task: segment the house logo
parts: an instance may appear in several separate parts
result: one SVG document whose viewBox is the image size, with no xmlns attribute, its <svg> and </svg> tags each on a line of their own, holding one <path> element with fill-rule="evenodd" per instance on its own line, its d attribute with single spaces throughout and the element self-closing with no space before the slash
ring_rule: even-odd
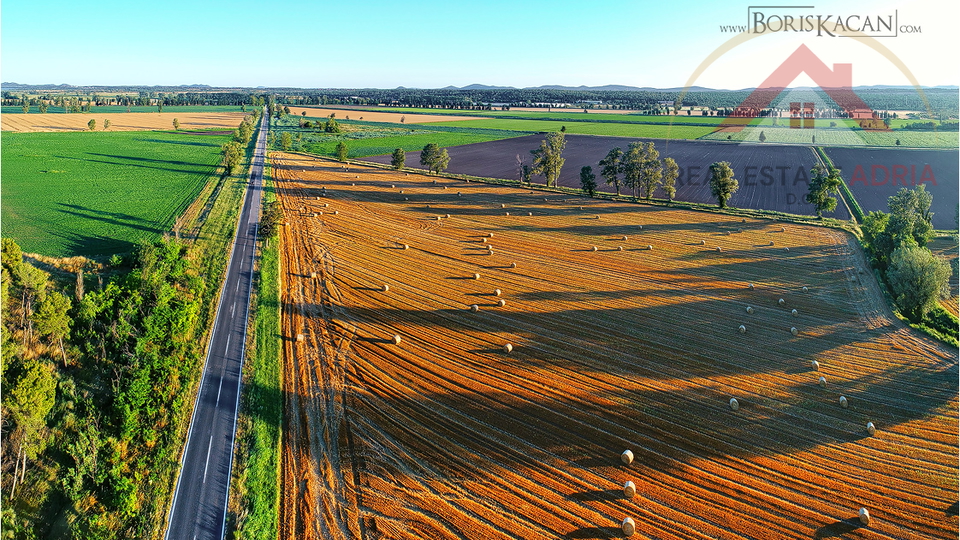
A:
<svg viewBox="0 0 960 540">
<path fill-rule="evenodd" d="M 817 108 L 817 103 L 813 101 L 789 101 L 789 127 L 795 129 L 814 129 L 817 117 L 831 117 L 851 119 L 862 129 L 888 131 L 890 130 L 877 113 L 870 108 L 852 89 L 852 63 L 834 64 L 832 70 L 805 45 L 802 44 L 717 126 L 716 131 L 739 131 L 752 124 L 755 119 L 770 117 L 781 112 L 773 109 L 774 102 L 800 74 L 806 73 L 833 102 L 838 107 L 827 110 Z"/>
</svg>

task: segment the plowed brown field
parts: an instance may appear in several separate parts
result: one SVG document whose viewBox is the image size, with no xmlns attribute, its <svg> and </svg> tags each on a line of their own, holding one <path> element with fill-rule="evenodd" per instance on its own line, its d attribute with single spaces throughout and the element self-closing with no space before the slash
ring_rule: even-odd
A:
<svg viewBox="0 0 960 540">
<path fill-rule="evenodd" d="M 535 539 L 620 537 L 620 520 L 631 515 L 643 538 L 957 538 L 958 376 L 956 354 L 893 321 L 851 237 L 839 231 L 759 220 L 583 199 L 351 166 L 288 154 L 273 154 L 274 174 L 289 224 L 282 232 L 285 425 L 281 538 Z M 873 519 L 868 528 L 856 523 L 857 509 L 867 507 Z M 637 484 L 637 496 L 626 500 L 620 486 L 629 479 Z M 629 467 L 618 460 L 625 448 L 637 456 Z M 871 438 L 864 427 L 869 420 L 879 429 Z M 740 400 L 738 412 L 727 406 L 731 396 Z M 838 406 L 840 394 L 849 398 L 849 409 Z"/>
<path fill-rule="evenodd" d="M 217 130 L 234 129 L 239 126 L 245 114 L 241 112 L 189 113 L 177 113 L 109 113 L 101 114 L 95 113 L 73 114 L 4 114 L 0 119 L 3 131 L 30 132 L 86 131 L 88 122 L 92 119 L 97 121 L 96 131 L 103 131 L 104 119 L 109 119 L 111 123 L 109 131 L 173 130 L 172 119 L 177 118 L 180 123 L 180 130 Z"/>
</svg>

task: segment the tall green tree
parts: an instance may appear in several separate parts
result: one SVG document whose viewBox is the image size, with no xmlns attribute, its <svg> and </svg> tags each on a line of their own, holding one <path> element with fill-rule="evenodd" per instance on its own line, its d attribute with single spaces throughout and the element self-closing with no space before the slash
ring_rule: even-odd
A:
<svg viewBox="0 0 960 540">
<path fill-rule="evenodd" d="M 948 263 L 936 256 L 928 249 L 916 245 L 911 242 L 898 248 L 891 254 L 888 268 L 886 274 L 897 304 L 906 316 L 916 322 L 922 320 L 925 315 L 938 304 L 939 300 L 949 295 L 949 281 L 952 271 Z"/>
<path fill-rule="evenodd" d="M 262 213 L 258 230 L 258 235 L 266 239 L 271 239 L 277 236 L 284 221 L 284 217 L 282 207 L 277 201 L 272 201 L 266 205 Z"/>
<path fill-rule="evenodd" d="M 47 337 L 53 343 L 58 345 L 65 365 L 67 360 L 63 342 L 69 335 L 71 320 L 69 313 L 71 302 L 67 296 L 57 291 L 49 292 L 39 305 L 33 317 L 38 336 Z"/>
<path fill-rule="evenodd" d="M 932 194 L 926 191 L 924 183 L 911 190 L 902 187 L 895 195 L 888 198 L 888 207 L 890 211 L 890 218 L 887 228 L 892 237 L 895 244 L 899 245 L 911 240 L 923 248 L 933 236 L 932 215 L 930 211 L 932 203 Z"/>
<path fill-rule="evenodd" d="M 533 156 L 532 173 L 544 176 L 548 187 L 556 184 L 560 174 L 561 169 L 565 161 L 562 155 L 566 143 L 565 138 L 565 134 L 561 132 L 547 133 L 546 138 L 542 141 L 538 149 L 530 151 Z"/>
<path fill-rule="evenodd" d="M 405 165 L 405 151 L 401 148 L 396 148 L 393 152 L 391 158 L 391 165 L 397 170 L 402 170 Z"/>
<path fill-rule="evenodd" d="M 597 185 L 596 180 L 596 175 L 594 174 L 591 166 L 582 166 L 580 173 L 580 180 L 581 190 L 588 194 L 589 197 L 595 197 Z"/>
<path fill-rule="evenodd" d="M 176 118 L 175 117 L 172 121 L 172 124 L 174 128 L 174 130 L 179 131 L 180 129 L 180 123 L 178 119 Z"/>
<path fill-rule="evenodd" d="M 842 179 L 839 171 L 835 168 L 831 167 L 829 171 L 823 166 L 818 164 L 811 169 L 811 180 L 809 184 L 809 190 L 805 197 L 806 202 L 814 205 L 818 217 L 822 217 L 823 212 L 833 212 L 837 205 L 837 198 L 829 196 L 832 194 L 837 194 L 841 187 Z"/>
<path fill-rule="evenodd" d="M 336 158 L 338 161 L 345 162 L 348 160 L 348 147 L 342 140 L 336 145 L 335 150 Z"/>
<path fill-rule="evenodd" d="M 110 128 L 111 122 L 109 119 L 104 119 L 103 124 L 103 129 L 104 131 Z"/>
<path fill-rule="evenodd" d="M 284 131 L 281 136 L 281 149 L 285 151 L 289 151 L 292 145 L 292 136 L 290 132 Z"/>
<path fill-rule="evenodd" d="M 734 173 L 729 162 L 716 162 L 710 165 L 710 170 L 711 176 L 710 183 L 712 195 L 718 200 L 718 204 L 720 208 L 725 208 L 728 200 L 738 190 L 739 186 L 738 182 L 734 177 Z"/>
<path fill-rule="evenodd" d="M 669 157 L 664 159 L 664 165 L 663 188 L 667 195 L 669 201 L 673 201 L 676 191 L 676 182 L 679 176 L 679 168 L 674 158 Z"/>
<path fill-rule="evenodd" d="M 8 419 L 12 421 L 12 432 L 9 439 L 14 445 L 15 456 L 11 492 L 15 491 L 18 481 L 22 483 L 29 460 L 34 460 L 46 448 L 46 438 L 44 434 L 46 427 L 46 420 L 55 402 L 56 392 L 56 380 L 53 366 L 45 360 L 23 358 L 18 367 L 18 373 L 12 384 L 5 385 L 2 403 Z"/>
<path fill-rule="evenodd" d="M 235 141 L 229 141 L 222 146 L 222 151 L 223 157 L 222 162 L 228 175 L 232 175 L 236 173 L 242 163 L 244 155 L 241 145 Z"/>
<path fill-rule="evenodd" d="M 44 115 L 47 111 L 49 106 L 47 102 L 43 100 L 41 100 L 38 105 L 39 112 Z"/>
<path fill-rule="evenodd" d="M 634 197 L 636 198 L 641 185 L 644 164 L 646 159 L 644 142 L 636 141 L 629 144 L 627 150 L 622 157 L 620 161 L 620 169 L 624 176 L 624 185 L 633 190 Z"/>
<path fill-rule="evenodd" d="M 640 179 L 640 186 L 644 196 L 647 200 L 651 199 L 652 195 L 657 188 L 661 184 L 663 172 L 663 166 L 659 159 L 659 152 L 655 147 L 654 142 L 647 142 L 644 148 Z"/>
<path fill-rule="evenodd" d="M 88 129 L 91 131 L 95 131 L 96 127 L 96 121 L 95 119 L 91 119 L 88 123 Z"/>
<path fill-rule="evenodd" d="M 422 149 L 420 157 L 420 164 L 428 169 L 427 170 L 435 173 L 439 173 L 446 169 L 449 163 L 449 156 L 446 149 L 441 149 L 436 143 L 429 143 Z"/>
<path fill-rule="evenodd" d="M 617 196 L 621 195 L 621 183 L 619 175 L 622 171 L 621 165 L 624 153 L 618 146 L 610 150 L 606 156 L 600 160 L 599 164 L 600 170 L 600 174 L 604 179 L 606 184 L 615 186 Z"/>
</svg>

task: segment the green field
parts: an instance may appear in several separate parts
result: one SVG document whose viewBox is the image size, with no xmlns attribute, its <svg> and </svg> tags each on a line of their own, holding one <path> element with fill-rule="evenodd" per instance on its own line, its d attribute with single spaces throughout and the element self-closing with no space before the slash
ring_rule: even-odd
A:
<svg viewBox="0 0 960 540">
<path fill-rule="evenodd" d="M 241 112 L 241 106 L 208 106 L 198 105 L 196 106 L 167 106 L 163 107 L 163 112 L 192 113 L 219 112 Z M 126 106 L 104 106 L 98 107 L 94 106 L 89 112 L 83 114 L 118 113 L 128 112 Z M 0 114 L 23 114 L 22 106 L 2 106 L 0 109 Z M 157 106 L 131 106 L 129 112 L 157 112 Z M 50 106 L 46 114 L 65 114 L 64 107 L 58 107 Z M 30 108 L 29 114 L 40 114 L 39 109 L 35 106 Z M 252 106 L 250 105 L 246 105 L 246 112 L 251 112 Z"/>
<path fill-rule="evenodd" d="M 229 135 L 202 135 L 167 132 L 83 132 L 79 133 L 2 133 L 2 212 L 3 234 L 16 240 L 25 251 L 60 257 L 77 255 L 92 256 L 127 252 L 140 240 L 152 240 L 169 230 L 175 219 L 195 198 L 216 170 L 220 161 L 220 146 L 229 139 Z"/>
<path fill-rule="evenodd" d="M 566 127 L 566 133 L 571 134 L 594 135 L 624 137 L 681 139 L 695 139 L 706 135 L 712 132 L 714 128 L 709 126 L 665 125 L 614 123 L 563 122 L 559 121 L 506 119 L 500 118 L 430 123 L 434 126 L 465 127 L 528 132 L 540 132 L 559 131 L 561 127 Z"/>
<path fill-rule="evenodd" d="M 498 140 L 526 135 L 513 131 L 442 126 L 434 124 L 412 124 L 408 127 L 397 124 L 339 120 L 344 133 L 336 134 L 329 134 L 321 132 L 314 128 L 302 128 L 298 126 L 299 118 L 288 116 L 280 120 L 272 119 L 271 129 L 276 133 L 271 149 L 280 150 L 281 133 L 290 132 L 294 140 L 291 150 L 333 157 L 338 143 L 343 142 L 347 145 L 349 158 L 358 158 L 389 153 L 398 147 L 408 151 L 418 151 L 431 142 L 443 147 L 463 145 Z M 312 122 L 320 119 L 307 117 Z M 300 142 L 296 140 L 297 134 L 301 137 Z"/>
<path fill-rule="evenodd" d="M 958 148 L 958 132 L 870 131 L 866 130 L 836 129 L 792 129 L 782 126 L 778 127 L 764 126 L 746 129 L 739 132 L 718 132 L 701 137 L 706 140 L 725 140 L 759 142 L 759 134 L 763 132 L 766 143 L 795 144 L 815 144 L 819 146 L 866 146 L 897 147 L 896 141 L 901 141 L 899 146 L 909 148 Z"/>
</svg>

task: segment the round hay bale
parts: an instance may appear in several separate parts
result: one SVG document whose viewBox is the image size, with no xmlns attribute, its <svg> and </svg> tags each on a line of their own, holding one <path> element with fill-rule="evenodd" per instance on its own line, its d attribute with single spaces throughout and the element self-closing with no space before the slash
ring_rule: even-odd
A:
<svg viewBox="0 0 960 540">
<path fill-rule="evenodd" d="M 750 307 L 752 306 L 747 306 L 746 308 L 746 312 L 749 314 L 753 314 L 754 312 L 754 308 Z"/>
<path fill-rule="evenodd" d="M 653 246 L 652 245 L 648 245 L 647 248 L 647 250 L 652 250 L 653 248 Z"/>
<path fill-rule="evenodd" d="M 457 194 L 458 197 L 462 197 L 462 193 L 458 191 Z"/>
<path fill-rule="evenodd" d="M 738 228 L 737 231 L 737 233 L 741 233 L 743 232 L 742 229 L 743 228 Z"/>
<path fill-rule="evenodd" d="M 504 307 L 506 303 L 504 299 L 500 299 L 497 303 L 498 307 Z"/>
<path fill-rule="evenodd" d="M 401 244 L 401 248 L 404 250 L 410 249 L 408 248 L 410 247 L 406 244 Z"/>
<path fill-rule="evenodd" d="M 431 208 L 431 205 L 427 204 L 429 205 L 426 205 L 426 208 L 429 209 Z"/>
<path fill-rule="evenodd" d="M 812 370 L 817 371 L 819 370 L 820 365 L 818 361 L 817 360 L 813 360 L 812 362 L 811 360 L 811 366 Z"/>
<path fill-rule="evenodd" d="M 383 284 L 381 287 L 381 291 L 384 292 L 389 292 L 390 289 L 388 284 Z"/>
<path fill-rule="evenodd" d="M 705 240 L 701 240 L 700 243 L 700 245 L 704 245 L 706 244 Z"/>
<path fill-rule="evenodd" d="M 858 514 L 858 518 L 861 523 L 865 526 L 869 526 L 870 522 L 870 518 L 869 511 L 865 508 L 860 508 Z"/>
<path fill-rule="evenodd" d="M 436 220 L 438 221 L 442 220 L 442 216 L 438 216 L 440 215 L 436 216 Z"/>
<path fill-rule="evenodd" d="M 516 268 L 517 266 L 515 262 L 512 262 L 510 266 L 510 268 Z"/>
<path fill-rule="evenodd" d="M 475 313 L 479 311 L 479 306 L 475 304 L 470 306 L 470 311 Z"/>
<path fill-rule="evenodd" d="M 532 212 L 528 212 L 528 216 L 533 216 L 533 213 Z"/>
<path fill-rule="evenodd" d="M 638 230 L 642 230 L 643 228 L 642 224 L 641 226 L 640 224 L 638 227 Z"/>
<path fill-rule="evenodd" d="M 791 326 L 790 331 L 793 336 L 797 336 L 799 332 L 799 331 L 796 327 L 792 327 Z"/>
<path fill-rule="evenodd" d="M 409 201 L 409 199 L 410 198 L 406 197 L 405 196 L 404 201 Z"/>
<path fill-rule="evenodd" d="M 597 215 L 596 214 L 595 219 L 599 219 L 598 220 L 601 218 L 599 217 L 601 216 Z"/>
<path fill-rule="evenodd" d="M 310 274 L 310 278 L 312 279 L 316 279 L 317 275 L 317 273 L 315 272 L 311 272 Z"/>
<path fill-rule="evenodd" d="M 636 526 L 634 520 L 629 517 L 625 517 L 621 525 L 621 529 L 623 533 L 627 538 L 635 534 L 636 530 Z"/>
<path fill-rule="evenodd" d="M 741 223 L 746 223 L 745 217 L 744 219 L 741 219 Z"/>
<path fill-rule="evenodd" d="M 840 406 L 845 409 L 848 408 L 848 401 L 846 397 L 844 396 L 840 396 L 839 401 Z"/>
<path fill-rule="evenodd" d="M 784 250 L 785 252 L 789 252 L 790 251 L 789 247 L 785 247 Z"/>
<path fill-rule="evenodd" d="M 485 244 L 486 242 L 487 244 L 487 239 L 488 238 L 485 237 L 481 238 L 480 242 Z"/>
<path fill-rule="evenodd" d="M 473 279 L 475 280 L 479 280 L 481 277 L 479 273 L 475 273 L 474 275 L 473 273 Z"/>
<path fill-rule="evenodd" d="M 591 250 L 595 252 L 598 251 L 598 247 L 597 246 L 593 246 Z"/>
<path fill-rule="evenodd" d="M 780 226 L 782 227 L 780 227 L 780 232 L 785 232 L 785 227 Z"/>
<path fill-rule="evenodd" d="M 506 208 L 506 205 L 503 203 L 501 203 L 501 208 Z"/>
<path fill-rule="evenodd" d="M 718 252 L 722 252 L 722 247 L 718 246 L 717 248 L 716 246 L 716 251 Z"/>
<path fill-rule="evenodd" d="M 435 179 L 433 180 L 432 181 L 433 184 L 437 184 L 437 180 Z"/>
<path fill-rule="evenodd" d="M 634 453 L 628 449 L 623 451 L 620 457 L 621 460 L 624 464 L 629 465 L 631 464 L 634 458 Z"/>
<path fill-rule="evenodd" d="M 444 190 L 448 189 L 448 186 L 444 185 L 443 188 Z"/>
<path fill-rule="evenodd" d="M 392 343 L 396 345 L 401 343 L 401 341 L 402 341 L 400 336 L 395 334 L 391 339 Z"/>
<path fill-rule="evenodd" d="M 489 248 L 486 255 L 491 256 L 495 253 L 494 252 L 492 248 L 493 247 L 489 247 Z"/>
<path fill-rule="evenodd" d="M 329 203 L 324 203 L 323 206 L 325 208 L 329 207 Z"/>
<path fill-rule="evenodd" d="M 809 290 L 807 286 L 803 286 L 802 289 L 803 292 L 808 292 L 808 290 Z"/>
<path fill-rule="evenodd" d="M 624 250 L 623 246 L 618 246 L 617 249 L 618 251 L 622 251 Z"/>
<path fill-rule="evenodd" d="M 399 192 L 400 194 L 404 194 L 404 190 L 400 190 Z"/>
<path fill-rule="evenodd" d="M 356 184 L 354 183 L 350 183 L 352 184 L 350 185 L 355 187 Z"/>
<path fill-rule="evenodd" d="M 356 178 L 359 178 L 359 175 L 356 175 Z"/>
<path fill-rule="evenodd" d="M 739 408 L 739 403 L 737 399 L 735 398 L 731 398 L 729 402 L 729 405 L 732 410 L 737 411 Z"/>
<path fill-rule="evenodd" d="M 510 212 L 505 212 L 506 217 L 507 216 L 510 216 Z"/>
<path fill-rule="evenodd" d="M 487 247 L 488 251 L 492 251 L 493 250 L 493 246 L 491 244 L 487 244 Z"/>
<path fill-rule="evenodd" d="M 754 285 L 753 283 L 749 283 L 748 285 L 748 289 L 752 290 L 754 289 Z"/>
<path fill-rule="evenodd" d="M 774 241 L 770 241 L 769 244 L 769 246 L 773 246 L 775 245 Z"/>
<path fill-rule="evenodd" d="M 627 241 L 628 239 L 629 238 L 625 235 L 623 236 L 622 237 L 622 241 Z"/>
<path fill-rule="evenodd" d="M 867 431 L 870 436 L 871 436 L 875 435 L 876 431 L 876 429 L 873 423 L 874 422 L 868 422 L 866 426 Z"/>
<path fill-rule="evenodd" d="M 391 184 L 390 188 L 391 186 L 391 190 L 392 189 L 396 187 L 395 185 Z"/>
<path fill-rule="evenodd" d="M 509 354 L 513 351 L 513 347 L 511 343 L 506 343 L 503 347 L 503 351 L 507 354 Z"/>
<path fill-rule="evenodd" d="M 820 376 L 818 380 L 818 384 L 821 388 L 825 388 L 826 386 L 826 380 L 824 376 Z"/>
<path fill-rule="evenodd" d="M 794 317 L 796 317 L 800 314 L 799 313 L 797 309 L 793 309 L 792 308 L 791 313 Z"/>
<path fill-rule="evenodd" d="M 745 325 L 741 325 L 738 327 L 738 331 L 743 334 L 744 333 L 746 332 L 746 328 Z"/>
<path fill-rule="evenodd" d="M 493 293 L 494 295 L 498 297 L 501 296 L 502 292 L 500 289 L 495 289 Z"/>
<path fill-rule="evenodd" d="M 334 210 L 333 215 L 339 215 L 339 211 L 335 211 Z"/>
<path fill-rule="evenodd" d="M 492 232 L 488 232 L 486 236 L 489 238 L 492 238 L 494 235 L 494 233 Z"/>
<path fill-rule="evenodd" d="M 582 212 L 583 208 L 582 205 L 581 207 L 580 205 L 579 210 L 581 210 Z"/>
<path fill-rule="evenodd" d="M 780 306 L 784 306 L 785 304 L 785 300 L 783 298 L 779 298 L 781 299 L 778 299 L 778 303 Z"/>
<path fill-rule="evenodd" d="M 301 342 L 305 341 L 305 335 L 301 333 L 300 333 L 296 335 L 296 340 L 297 342 Z"/>
<path fill-rule="evenodd" d="M 624 485 L 623 490 L 624 496 L 629 499 L 631 499 L 635 496 L 636 492 L 636 488 L 635 484 L 631 481 L 627 481 Z"/>
</svg>

